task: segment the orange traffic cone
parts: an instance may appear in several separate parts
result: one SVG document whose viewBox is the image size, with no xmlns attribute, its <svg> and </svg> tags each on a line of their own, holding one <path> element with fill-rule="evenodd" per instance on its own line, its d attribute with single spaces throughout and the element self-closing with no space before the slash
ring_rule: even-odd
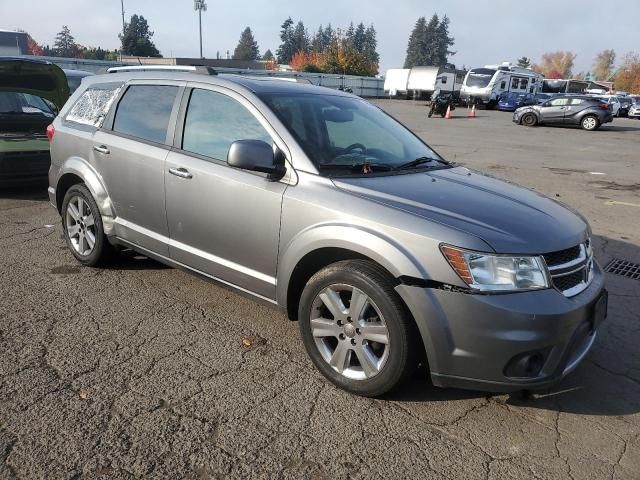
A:
<svg viewBox="0 0 640 480">
<path fill-rule="evenodd" d="M 468 115 L 469 118 L 476 118 L 476 108 L 474 104 L 469 114 Z"/>
<path fill-rule="evenodd" d="M 452 117 L 450 106 L 448 106 L 447 109 L 446 113 L 444 118 L 447 119 L 451 119 Z"/>
</svg>

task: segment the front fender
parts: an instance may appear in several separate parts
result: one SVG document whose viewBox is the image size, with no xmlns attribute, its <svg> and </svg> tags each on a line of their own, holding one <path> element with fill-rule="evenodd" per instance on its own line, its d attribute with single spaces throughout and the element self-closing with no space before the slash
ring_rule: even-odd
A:
<svg viewBox="0 0 640 480">
<path fill-rule="evenodd" d="M 99 208 L 102 217 L 114 217 L 115 214 L 112 203 L 101 177 L 95 169 L 85 160 L 79 157 L 69 157 L 60 168 L 56 191 L 59 192 L 65 175 L 72 174 L 82 179 L 85 184 L 91 193 Z"/>
<path fill-rule="evenodd" d="M 429 278 L 421 264 L 413 255 L 397 242 L 379 232 L 360 226 L 337 224 L 323 224 L 312 226 L 298 233 L 281 251 L 278 264 L 277 283 L 277 299 L 279 304 L 286 305 L 288 288 L 291 277 L 296 266 L 308 254 L 321 248 L 338 248 L 355 252 L 369 258 L 384 267 L 396 278 L 402 276 L 409 276 L 417 278 Z"/>
</svg>

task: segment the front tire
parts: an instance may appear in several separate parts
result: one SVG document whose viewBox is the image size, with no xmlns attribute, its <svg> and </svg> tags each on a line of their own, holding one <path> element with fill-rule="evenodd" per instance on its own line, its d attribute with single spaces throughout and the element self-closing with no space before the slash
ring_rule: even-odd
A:
<svg viewBox="0 0 640 480">
<path fill-rule="evenodd" d="M 521 120 L 521 124 L 528 127 L 532 127 L 537 125 L 538 121 L 536 115 L 532 113 L 528 113 L 524 114 Z"/>
<path fill-rule="evenodd" d="M 64 198 L 61 211 L 63 232 L 67 246 L 76 259 L 82 264 L 90 267 L 107 264 L 111 257 L 114 249 L 109 243 L 105 235 L 101 216 L 96 203 L 88 189 L 84 184 L 77 184 L 70 187 Z"/>
<path fill-rule="evenodd" d="M 415 355 L 417 348 L 414 342 L 418 337 L 417 329 L 406 308 L 394 289 L 394 284 L 388 273 L 378 265 L 368 261 L 358 260 L 348 260 L 332 264 L 315 274 L 308 282 L 301 296 L 298 319 L 304 345 L 312 361 L 324 376 L 335 385 L 354 394 L 370 397 L 380 396 L 400 384 L 416 367 Z"/>
<path fill-rule="evenodd" d="M 593 131 L 599 128 L 600 124 L 597 117 L 593 115 L 586 115 L 581 121 L 581 127 L 585 130 L 589 131 Z"/>
</svg>

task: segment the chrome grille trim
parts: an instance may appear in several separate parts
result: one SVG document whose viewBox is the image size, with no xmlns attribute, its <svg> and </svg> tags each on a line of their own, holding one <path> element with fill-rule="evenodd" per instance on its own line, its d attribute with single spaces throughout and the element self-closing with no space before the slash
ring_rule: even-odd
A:
<svg viewBox="0 0 640 480">
<path fill-rule="evenodd" d="M 578 257 L 562 264 L 555 265 L 551 266 L 547 265 L 547 269 L 549 274 L 552 285 L 566 297 L 572 297 L 584 291 L 591 283 L 593 279 L 593 252 L 590 239 L 587 239 L 584 243 L 580 244 Z M 577 284 L 563 290 L 559 288 L 554 280 L 570 275 L 574 274 L 581 271 L 583 272 L 581 281 Z"/>
</svg>

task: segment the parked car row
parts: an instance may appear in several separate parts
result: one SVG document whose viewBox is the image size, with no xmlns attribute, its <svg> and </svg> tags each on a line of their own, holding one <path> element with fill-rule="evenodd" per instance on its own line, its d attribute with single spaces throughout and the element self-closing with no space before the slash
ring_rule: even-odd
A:
<svg viewBox="0 0 640 480">
<path fill-rule="evenodd" d="M 559 96 L 582 96 L 578 94 L 557 94 L 508 92 L 500 97 L 498 104 L 498 110 L 505 111 L 514 111 L 520 107 L 534 105 L 543 103 L 551 98 Z M 635 96 L 593 94 L 588 94 L 585 96 L 598 99 L 610 106 L 614 117 L 628 117 L 632 106 L 637 104 L 639 97 Z M 633 112 L 637 112 L 636 108 Z"/>
<path fill-rule="evenodd" d="M 3 57 L 0 61 L 0 187 L 46 180 L 50 163 L 50 156 L 46 130 L 68 98 L 79 86 L 83 78 L 94 74 L 77 70 L 63 70 L 51 63 L 34 59 Z"/>
</svg>

